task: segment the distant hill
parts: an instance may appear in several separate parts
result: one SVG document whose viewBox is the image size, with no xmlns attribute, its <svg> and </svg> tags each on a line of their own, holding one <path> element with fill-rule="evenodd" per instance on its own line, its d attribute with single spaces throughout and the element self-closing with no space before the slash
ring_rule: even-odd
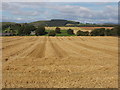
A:
<svg viewBox="0 0 120 90">
<path fill-rule="evenodd" d="M 51 27 L 58 27 L 62 26 L 69 27 L 113 27 L 117 25 L 118 24 L 113 24 L 107 23 L 109 24 L 105 23 L 107 24 L 96 24 L 86 23 L 82 23 L 74 21 L 67 20 L 61 19 L 53 19 L 49 20 L 44 20 L 27 23 L 30 24 L 31 24 L 37 27 L 37 26 L 41 25 Z M 0 26 L 1 24 L 2 23 L 2 25 L 11 24 L 21 24 L 21 25 L 25 23 L 20 23 L 10 22 L 0 22 Z"/>
<path fill-rule="evenodd" d="M 64 26 L 68 24 L 79 24 L 79 22 L 71 21 L 59 19 L 50 19 L 52 20 L 44 21 L 39 21 L 29 23 L 32 24 L 36 26 L 40 25 L 49 26 Z"/>
<path fill-rule="evenodd" d="M 0 21 L 0 25 L 2 23 L 2 25 L 9 24 L 15 24 L 15 22 L 1 22 Z"/>
</svg>

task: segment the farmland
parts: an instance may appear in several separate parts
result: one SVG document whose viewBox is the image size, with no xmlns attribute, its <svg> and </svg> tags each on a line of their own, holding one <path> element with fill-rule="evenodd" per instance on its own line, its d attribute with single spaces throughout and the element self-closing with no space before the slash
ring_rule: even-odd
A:
<svg viewBox="0 0 120 90">
<path fill-rule="evenodd" d="M 73 29 L 75 32 L 79 30 L 85 31 L 89 31 L 89 32 L 95 29 L 101 28 L 112 29 L 114 27 L 58 27 L 62 29 L 60 30 L 64 30 Z M 55 30 L 56 27 L 45 27 L 46 30 Z"/>
<path fill-rule="evenodd" d="M 81 30 L 82 31 L 86 31 L 90 32 L 95 29 L 103 28 L 108 29 L 112 29 L 114 27 L 58 27 L 62 30 L 60 31 L 64 31 L 63 32 L 68 30 L 69 29 L 70 29 L 74 30 L 75 35 L 77 32 L 77 31 Z M 47 31 L 50 30 L 55 30 L 56 27 L 45 27 L 45 28 Z M 70 35 L 63 34 L 60 36 L 68 36 Z M 59 36 L 61 35 L 56 35 Z"/>
<path fill-rule="evenodd" d="M 2 58 L 3 68 L 3 87 L 6 88 L 22 88 L 20 87 L 27 88 L 117 88 L 118 86 L 118 75 L 117 71 L 118 59 L 118 39 L 117 37 L 105 36 L 99 36 L 95 37 L 87 36 L 76 36 L 58 37 L 38 36 L 14 36 L 10 37 L 2 37 L 3 42 L 2 51 L 3 60 Z"/>
</svg>

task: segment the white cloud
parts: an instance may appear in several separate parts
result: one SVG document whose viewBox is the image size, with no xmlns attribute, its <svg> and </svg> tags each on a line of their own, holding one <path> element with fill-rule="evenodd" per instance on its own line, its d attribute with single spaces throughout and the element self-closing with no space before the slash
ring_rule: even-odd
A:
<svg viewBox="0 0 120 90">
<path fill-rule="evenodd" d="M 20 11 L 16 11 L 10 12 L 15 15 L 28 16 L 26 15 L 30 16 L 34 16 L 39 14 L 39 12 L 35 11 L 30 11 L 24 12 L 26 11 L 22 11 L 18 10 Z"/>
<path fill-rule="evenodd" d="M 119 0 L 5 0 L 2 2 L 119 2 Z"/>
<path fill-rule="evenodd" d="M 14 15 L 24 15 L 22 16 L 27 15 L 32 16 L 40 14 L 37 12 L 39 11 L 25 11 L 21 9 L 23 9 L 22 5 L 23 7 L 22 2 L 19 6 L 18 3 L 3 3 L 2 8 L 3 11 L 6 11 Z M 30 8 L 30 6 L 27 7 Z"/>
<path fill-rule="evenodd" d="M 22 3 L 3 3 L 3 11 L 5 11 L 11 13 L 14 17 L 14 15 L 18 15 L 19 17 L 16 17 L 14 20 L 17 21 L 22 21 L 20 22 L 24 21 L 22 22 L 28 21 L 26 22 L 31 21 L 49 19 L 57 18 L 60 19 L 64 19 L 80 21 L 85 22 L 83 21 L 94 22 L 113 22 L 117 23 L 118 15 L 118 9 L 116 5 L 116 7 L 109 5 L 105 6 L 104 9 L 98 10 L 100 11 L 90 9 L 90 8 L 85 7 L 81 6 L 73 5 L 63 5 L 51 3 L 44 3 L 46 2 L 38 3 L 30 3 L 24 2 Z M 22 18 L 24 18 L 19 20 L 20 17 L 21 16 Z M 26 9 L 31 9 L 29 10 L 24 10 Z M 15 19 L 17 18 L 19 19 Z M 33 9 L 35 10 L 32 10 Z M 4 17 L 4 14 L 3 15 Z M 30 18 L 27 18 L 28 17 Z"/>
<path fill-rule="evenodd" d="M 3 4 L 2 2 L 2 10 L 19 10 L 19 6 L 15 5 L 17 4 L 4 2 Z"/>
<path fill-rule="evenodd" d="M 60 14 L 56 15 L 53 15 L 53 16 L 58 18 L 60 17 L 70 19 L 77 20 L 82 21 L 80 20 L 84 21 L 81 19 L 88 20 L 93 22 L 95 21 L 100 22 L 104 22 L 102 21 L 106 22 L 110 22 L 115 21 L 115 23 L 117 23 L 118 15 L 118 10 L 117 12 L 118 8 L 116 7 L 111 6 L 107 6 L 102 10 L 98 10 L 100 11 L 93 10 L 85 7 L 70 5 L 65 5 L 67 6 L 63 6 L 55 8 L 53 7 L 55 10 L 60 11 Z"/>
</svg>

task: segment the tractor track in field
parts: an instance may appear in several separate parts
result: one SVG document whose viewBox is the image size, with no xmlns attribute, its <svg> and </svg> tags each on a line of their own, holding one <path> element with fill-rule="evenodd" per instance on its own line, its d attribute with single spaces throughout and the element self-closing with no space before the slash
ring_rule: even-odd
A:
<svg viewBox="0 0 120 90">
<path fill-rule="evenodd" d="M 14 43 L 13 41 L 12 44 L 8 45 L 7 44 L 3 44 L 3 45 L 2 49 L 5 49 L 17 46 L 21 45 L 28 42 L 28 41 L 31 42 L 35 41 L 35 38 L 31 39 L 25 40 L 23 40 L 19 42 Z"/>
<path fill-rule="evenodd" d="M 118 38 L 112 37 L 90 37 L 92 36 L 84 37 L 57 37 L 37 36 L 33 36 L 29 37 L 25 36 L 22 36 L 22 38 L 20 37 L 16 39 L 18 37 L 2 37 L 4 38 L 2 43 L 4 49 L 1 49 L 3 53 L 2 52 L 3 59 L 2 57 L 3 65 L 2 63 L 3 67 L 2 70 L 3 74 L 2 78 L 3 88 L 56 88 L 117 88 L 118 86 L 118 60 L 117 55 L 120 54 L 120 53 L 117 53 L 118 42 L 117 41 Z"/>
<path fill-rule="evenodd" d="M 116 54 L 115 52 L 117 51 L 108 50 L 104 49 L 99 47 L 99 48 L 88 45 L 83 43 L 77 42 L 75 42 L 76 44 L 88 49 L 96 51 L 105 52 L 106 54 L 110 54 L 111 55 L 115 53 Z"/>
<path fill-rule="evenodd" d="M 38 43 L 34 48 L 28 55 L 28 56 L 38 58 L 46 57 L 45 56 L 46 43 L 47 39 L 45 37 L 43 41 L 42 39 L 43 42 Z"/>
</svg>

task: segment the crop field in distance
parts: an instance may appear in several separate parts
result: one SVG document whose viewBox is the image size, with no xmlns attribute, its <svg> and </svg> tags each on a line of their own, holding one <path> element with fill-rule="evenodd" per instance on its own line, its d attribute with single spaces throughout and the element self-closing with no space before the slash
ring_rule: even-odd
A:
<svg viewBox="0 0 120 90">
<path fill-rule="evenodd" d="M 118 70 L 117 72 L 118 64 L 118 39 L 117 37 L 105 36 L 99 36 L 95 37 L 89 36 L 77 36 L 59 37 L 37 36 L 12 36 L 10 37 L 1 37 L 2 41 L 2 52 L 3 60 L 2 58 L 3 79 L 2 77 L 3 83 L 3 88 L 57 88 L 117 88 L 118 86 Z"/>
<path fill-rule="evenodd" d="M 111 29 L 114 27 L 58 27 L 62 30 L 64 30 L 73 29 L 75 32 L 79 30 L 84 31 L 89 31 L 90 32 L 92 30 L 100 28 Z M 56 27 L 45 27 L 47 31 L 48 30 L 55 30 Z"/>
</svg>

